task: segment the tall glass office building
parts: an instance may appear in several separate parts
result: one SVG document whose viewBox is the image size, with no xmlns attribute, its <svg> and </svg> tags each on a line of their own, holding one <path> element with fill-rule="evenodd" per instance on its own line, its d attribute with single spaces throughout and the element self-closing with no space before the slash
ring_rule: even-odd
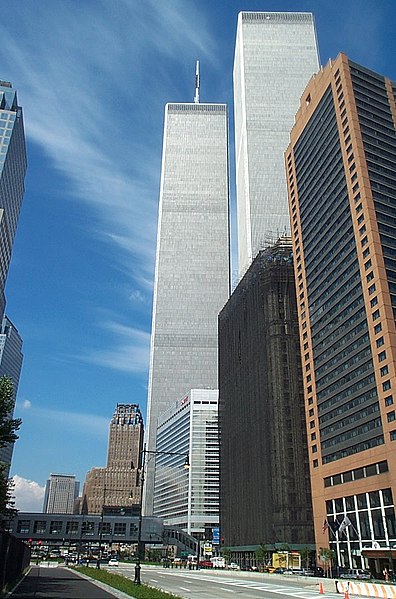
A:
<svg viewBox="0 0 396 599">
<path fill-rule="evenodd" d="M 11 83 L 4 81 L 0 81 L 0 251 L 0 318 L 4 316 L 5 302 L 4 290 L 12 251 L 13 243 L 18 222 L 24 191 L 24 181 L 27 164 L 22 109 L 18 104 L 16 91 L 12 87 Z"/>
<path fill-rule="evenodd" d="M 196 538 L 204 539 L 206 530 L 219 526 L 219 447 L 218 424 L 218 390 L 193 389 L 181 399 L 175 402 L 160 418 L 158 423 L 157 446 L 158 453 L 156 460 L 154 514 L 164 519 L 164 524 L 181 528 Z M 185 459 L 183 454 L 189 455 L 189 467 L 187 471 L 184 467 Z M 181 455 L 167 455 L 166 451 L 176 453 Z"/>
<path fill-rule="evenodd" d="M 260 249 L 268 246 L 290 230 L 287 194 L 283 155 L 289 141 L 289 134 L 301 95 L 309 79 L 319 69 L 319 61 L 313 16 L 308 13 L 241 12 L 238 17 L 234 67 L 235 152 L 236 162 L 239 270 L 242 276 Z"/>
<path fill-rule="evenodd" d="M 153 308 L 147 422 L 147 449 L 152 452 L 156 447 L 157 424 L 158 416 L 192 388 L 217 389 L 217 315 L 229 297 L 229 220 L 227 110 L 224 104 L 167 104 L 165 115 L 156 263 Z M 148 459 L 145 492 L 144 510 L 147 515 L 152 514 L 154 486 L 154 461 Z"/>
</svg>

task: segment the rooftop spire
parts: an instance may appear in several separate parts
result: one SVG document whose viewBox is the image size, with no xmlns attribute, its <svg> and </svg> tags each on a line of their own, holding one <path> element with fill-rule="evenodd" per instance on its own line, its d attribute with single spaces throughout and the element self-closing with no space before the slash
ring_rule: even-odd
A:
<svg viewBox="0 0 396 599">
<path fill-rule="evenodd" d="M 194 103 L 199 103 L 199 92 L 200 84 L 199 65 L 199 60 L 197 60 L 196 63 L 195 82 L 195 90 Z"/>
</svg>

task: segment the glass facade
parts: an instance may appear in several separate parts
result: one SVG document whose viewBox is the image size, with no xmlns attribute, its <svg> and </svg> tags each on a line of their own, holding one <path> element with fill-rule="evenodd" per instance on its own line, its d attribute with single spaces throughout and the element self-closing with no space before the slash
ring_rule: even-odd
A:
<svg viewBox="0 0 396 599">
<path fill-rule="evenodd" d="M 229 232 L 227 111 L 224 104 L 167 104 L 165 112 L 164 136 L 153 307 L 147 420 L 147 450 L 155 451 L 157 422 L 158 416 L 192 388 L 217 388 L 217 315 L 229 297 Z M 153 462 L 148 460 L 145 488 L 145 514 L 152 513 L 154 482 Z"/>
<path fill-rule="evenodd" d="M 12 251 L 12 247 L 14 239 L 24 192 L 24 181 L 27 164 L 22 109 L 18 105 L 16 92 L 8 82 L 0 81 L 0 317 L 3 317 L 5 305 L 4 290 Z"/>
<path fill-rule="evenodd" d="M 157 438 L 157 451 L 165 453 L 156 455 L 154 506 L 154 516 L 164 518 L 164 524 L 179 527 L 197 538 L 204 538 L 205 529 L 219 526 L 219 447 L 218 424 L 218 390 L 194 389 L 160 417 Z M 190 466 L 188 470 L 183 468 L 185 460 L 184 455 L 189 455 Z M 166 455 L 167 452 L 174 452 L 182 455 Z"/>
<path fill-rule="evenodd" d="M 289 232 L 290 227 L 284 166 L 284 152 L 289 140 L 289 134 L 301 95 L 308 81 L 319 68 L 319 61 L 313 15 L 306 13 L 274 13 L 240 12 L 238 19 L 234 66 L 235 138 L 239 261 L 240 276 L 244 273 L 259 250 L 269 245 L 281 235 Z"/>
<path fill-rule="evenodd" d="M 365 562 L 362 558 L 362 550 L 366 547 L 371 547 L 375 542 L 379 547 L 388 548 L 395 546 L 396 541 L 396 532 L 395 509 L 391 489 L 387 488 L 338 498 L 327 501 L 326 506 L 327 517 L 330 533 L 329 537 L 330 547 L 335 550 L 339 567 L 366 568 Z M 346 517 L 350 523 L 342 532 L 339 532 L 340 527 Z"/>
</svg>

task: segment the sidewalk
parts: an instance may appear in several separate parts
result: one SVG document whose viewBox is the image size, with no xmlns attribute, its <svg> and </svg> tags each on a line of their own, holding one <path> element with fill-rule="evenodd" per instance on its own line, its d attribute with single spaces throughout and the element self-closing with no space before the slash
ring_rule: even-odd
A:
<svg viewBox="0 0 396 599">
<path fill-rule="evenodd" d="M 123 593 L 98 582 L 93 582 L 87 577 L 83 576 L 63 567 L 46 567 L 32 566 L 30 571 L 12 593 L 7 596 L 11 599 L 133 599 L 124 593 Z"/>
</svg>

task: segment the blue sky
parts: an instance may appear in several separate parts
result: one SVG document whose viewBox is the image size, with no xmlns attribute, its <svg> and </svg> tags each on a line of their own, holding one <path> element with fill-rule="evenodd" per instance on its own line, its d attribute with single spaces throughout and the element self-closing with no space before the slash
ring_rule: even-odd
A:
<svg viewBox="0 0 396 599">
<path fill-rule="evenodd" d="M 298 1 L 169 0 L 20 0 L 11 7 L 4 5 L 0 21 L 0 78 L 12 82 L 24 111 L 28 159 L 25 197 L 6 289 L 7 312 L 24 340 L 24 360 L 16 412 L 24 421 L 14 453 L 12 472 L 15 476 L 17 508 L 41 510 L 43 487 L 50 473 L 75 474 L 82 484 L 90 467 L 105 465 L 109 421 L 117 403 L 139 403 L 145 417 L 151 311 L 164 104 L 169 101 L 193 101 L 195 60 L 201 61 L 201 101 L 227 102 L 230 108 L 231 192 L 234 199 L 232 108 L 232 68 L 237 15 L 240 10 L 285 11 L 312 11 L 315 16 L 322 65 L 341 51 L 361 63 L 396 80 L 396 42 L 393 26 L 396 21 L 395 0 L 305 0 Z"/>
</svg>

